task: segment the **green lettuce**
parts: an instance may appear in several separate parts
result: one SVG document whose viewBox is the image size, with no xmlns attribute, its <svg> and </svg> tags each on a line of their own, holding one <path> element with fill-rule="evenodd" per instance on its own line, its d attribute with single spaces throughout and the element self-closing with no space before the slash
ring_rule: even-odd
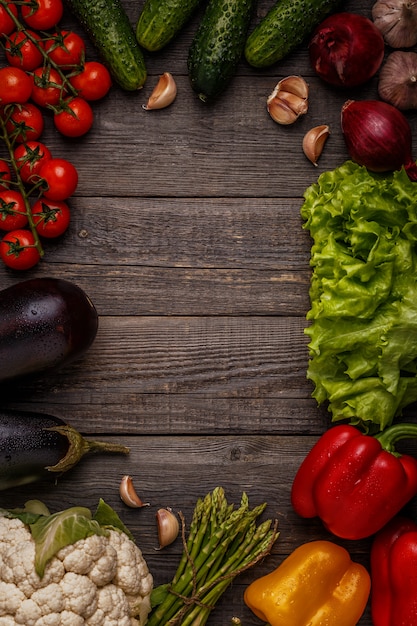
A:
<svg viewBox="0 0 417 626">
<path fill-rule="evenodd" d="M 375 425 L 382 430 L 401 414 L 403 408 L 417 399 L 417 187 L 403 170 L 388 174 L 375 174 L 352 162 L 348 161 L 335 170 L 323 173 L 305 192 L 301 215 L 313 241 L 310 262 L 312 269 L 310 292 L 311 307 L 307 315 L 308 325 L 304 331 L 309 337 L 309 359 L 307 376 L 315 385 L 313 395 L 319 404 L 327 402 L 333 421 L 348 419 L 354 424 L 360 421 Z"/>
</svg>

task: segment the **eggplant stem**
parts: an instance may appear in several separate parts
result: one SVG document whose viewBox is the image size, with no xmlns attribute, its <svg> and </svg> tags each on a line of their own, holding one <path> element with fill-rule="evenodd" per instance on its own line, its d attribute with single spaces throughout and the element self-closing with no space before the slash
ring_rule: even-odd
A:
<svg viewBox="0 0 417 626">
<path fill-rule="evenodd" d="M 69 425 L 65 424 L 45 429 L 56 432 L 67 438 L 69 445 L 68 450 L 64 457 L 58 461 L 55 465 L 45 467 L 49 472 L 63 473 L 69 470 L 77 464 L 85 454 L 95 452 L 102 453 L 125 454 L 129 454 L 130 450 L 129 448 L 120 444 L 98 441 L 88 440 L 83 437 L 79 432 Z"/>
</svg>

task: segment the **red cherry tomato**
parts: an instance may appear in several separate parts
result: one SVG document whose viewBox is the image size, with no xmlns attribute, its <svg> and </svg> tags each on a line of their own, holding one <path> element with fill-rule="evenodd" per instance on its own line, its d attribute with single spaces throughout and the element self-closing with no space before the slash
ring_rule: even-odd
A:
<svg viewBox="0 0 417 626">
<path fill-rule="evenodd" d="M 28 26 L 38 31 L 48 30 L 56 26 L 63 16 L 63 5 L 62 0 L 34 0 L 37 6 L 33 6 L 33 0 L 23 0 L 23 4 L 21 8 L 22 17 Z"/>
<path fill-rule="evenodd" d="M 36 246 L 35 239 L 31 231 L 24 229 L 18 229 L 7 233 L 0 242 L 0 257 L 7 267 L 17 270 L 26 270 L 31 268 L 39 262 L 40 258 L 40 253 Z"/>
<path fill-rule="evenodd" d="M 92 127 L 94 119 L 94 115 L 91 107 L 86 100 L 80 97 L 75 97 L 64 102 L 64 110 L 54 114 L 54 123 L 56 127 L 64 136 L 71 137 L 79 137 L 86 134 Z"/>
<path fill-rule="evenodd" d="M 0 189 L 2 188 L 6 188 L 10 187 L 8 183 L 12 180 L 11 171 L 10 167 L 8 162 L 2 159 L 0 159 Z"/>
<path fill-rule="evenodd" d="M 0 36 L 8 35 L 14 31 L 16 27 L 14 22 L 8 13 L 3 5 L 0 5 Z M 15 2 L 7 2 L 7 6 L 14 16 L 17 17 L 18 13 L 17 7 Z"/>
<path fill-rule="evenodd" d="M 43 59 L 42 53 L 39 48 L 43 47 L 43 43 L 39 35 L 32 31 L 28 30 L 26 31 L 16 31 L 9 36 L 5 43 L 6 58 L 10 65 L 21 68 L 26 71 L 32 71 L 42 63 Z M 32 39 L 36 39 L 36 45 Z"/>
<path fill-rule="evenodd" d="M 45 50 L 52 61 L 62 69 L 72 69 L 82 63 L 85 56 L 86 47 L 83 39 L 74 31 L 64 30 L 63 31 L 54 33 L 51 38 L 45 42 Z"/>
<path fill-rule="evenodd" d="M 32 79 L 25 71 L 19 68 L 7 66 L 0 69 L 0 104 L 4 105 L 12 103 L 22 104 L 28 101 L 31 95 L 32 89 Z"/>
<path fill-rule="evenodd" d="M 18 143 L 22 143 L 32 140 L 37 140 L 42 134 L 44 127 L 44 120 L 40 109 L 35 105 L 30 102 L 22 105 L 16 105 L 14 109 L 6 123 L 6 130 L 11 138 Z"/>
<path fill-rule="evenodd" d="M 28 221 L 24 198 L 20 192 L 13 190 L 4 190 L 0 192 L 0 229 L 6 231 L 11 231 L 25 227 Z"/>
<path fill-rule="evenodd" d="M 45 144 L 37 141 L 30 141 L 21 144 L 20 143 L 14 151 L 14 157 L 18 166 L 21 179 L 26 183 L 35 182 L 44 163 L 48 160 L 52 158 L 52 154 Z"/>
<path fill-rule="evenodd" d="M 33 218 L 36 229 L 39 235 L 46 238 L 55 238 L 61 236 L 68 228 L 70 221 L 70 210 L 68 205 L 62 201 L 54 201 L 41 198 L 33 205 L 32 210 Z"/>
<path fill-rule="evenodd" d="M 63 80 L 58 71 L 51 67 L 45 67 L 37 67 L 33 72 L 33 85 L 31 98 L 38 106 L 45 107 L 49 105 L 54 106 L 58 104 L 64 92 L 63 84 Z"/>
<path fill-rule="evenodd" d="M 79 92 L 78 95 L 89 101 L 99 100 L 105 96 L 111 88 L 112 82 L 111 76 L 107 68 L 102 63 L 94 61 L 87 61 L 84 65 L 83 70 L 79 73 L 69 78 L 70 82 L 75 88 Z"/>
<path fill-rule="evenodd" d="M 44 163 L 41 168 L 39 175 L 45 180 L 44 196 L 50 200 L 65 200 L 71 196 L 76 190 L 78 182 L 78 173 L 74 165 L 65 159 L 57 158 L 52 158 Z"/>
</svg>

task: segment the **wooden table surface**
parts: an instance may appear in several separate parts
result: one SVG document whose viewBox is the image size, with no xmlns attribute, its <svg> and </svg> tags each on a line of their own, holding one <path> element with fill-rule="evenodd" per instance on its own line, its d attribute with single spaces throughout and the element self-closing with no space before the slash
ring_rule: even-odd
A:
<svg viewBox="0 0 417 626">
<path fill-rule="evenodd" d="M 46 377 L 2 385 L 2 406 L 47 411 L 63 418 L 88 436 L 121 442 L 132 448 L 129 457 L 91 456 L 56 484 L 38 483 L 0 493 L 0 507 L 22 506 L 27 499 L 40 498 L 54 511 L 77 503 L 94 509 L 100 496 L 113 506 L 132 530 L 158 585 L 171 579 L 181 551 L 180 541 L 158 552 L 155 513 L 161 505 L 182 511 L 189 521 L 196 499 L 221 484 L 229 500 L 237 503 L 245 490 L 253 506 L 267 500 L 266 517 L 278 518 L 281 535 L 270 558 L 233 582 L 209 620 L 209 626 L 228 626 L 233 615 L 240 617 L 244 626 L 261 624 L 243 604 L 243 589 L 255 578 L 272 570 L 298 545 L 321 537 L 347 546 L 353 557 L 368 566 L 370 541 L 345 542 L 328 535 L 319 521 L 299 519 L 290 506 L 290 490 L 295 471 L 315 441 L 330 424 L 330 414 L 311 398 L 312 386 L 306 379 L 307 341 L 303 331 L 308 308 L 310 239 L 299 218 L 303 193 L 322 171 L 333 169 L 348 159 L 339 123 L 341 105 L 346 99 L 376 97 L 376 79 L 364 88 L 343 92 L 324 85 L 313 75 L 304 45 L 271 69 L 253 70 L 242 60 L 237 75 L 223 96 L 212 106 L 203 105 L 191 90 L 187 73 L 187 52 L 202 11 L 195 15 L 178 39 L 157 55 L 145 54 L 149 79 L 139 93 L 128 93 L 115 86 L 104 100 L 94 105 L 95 123 L 88 135 L 78 140 L 64 139 L 54 130 L 49 116 L 43 138 L 55 155 L 70 159 L 79 170 L 79 187 L 71 200 L 72 224 L 62 241 L 48 244 L 42 264 L 23 274 L 0 268 L 1 289 L 30 277 L 53 276 L 74 281 L 88 293 L 100 314 L 97 339 L 83 359 Z M 291 127 L 277 126 L 267 114 L 265 101 L 279 79 L 291 74 L 302 74 L 310 85 L 310 112 Z M 147 112 L 142 109 L 161 73 L 171 71 L 178 85 L 177 101 L 166 110 Z M 328 123 L 332 132 L 316 169 L 301 152 L 302 137 L 311 127 Z M 118 485 L 123 474 L 132 474 L 138 492 L 151 506 L 141 510 L 128 509 L 119 499 Z M 371 0 L 348 0 L 342 8 L 370 16 Z M 123 0 L 133 25 L 144 0 Z M 271 0 L 260 0 L 254 24 L 272 4 Z M 83 31 L 68 13 L 60 24 Z M 359 623 L 363 626 L 372 624 L 368 610 Z M 409 116 L 416 138 L 417 118 Z M 88 43 L 88 58 L 98 58 Z"/>
</svg>

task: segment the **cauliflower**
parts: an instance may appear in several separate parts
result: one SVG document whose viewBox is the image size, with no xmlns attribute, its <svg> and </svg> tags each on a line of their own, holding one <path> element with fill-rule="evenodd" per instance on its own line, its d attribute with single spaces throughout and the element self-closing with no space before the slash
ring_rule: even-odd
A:
<svg viewBox="0 0 417 626">
<path fill-rule="evenodd" d="M 141 551 L 130 536 L 115 512 L 101 500 L 99 518 L 93 518 L 87 508 L 77 507 L 52 515 L 34 514 L 26 509 L 19 512 L 0 510 L 0 626 L 144 626 L 151 608 L 150 597 L 153 587 L 153 579 Z"/>
</svg>

